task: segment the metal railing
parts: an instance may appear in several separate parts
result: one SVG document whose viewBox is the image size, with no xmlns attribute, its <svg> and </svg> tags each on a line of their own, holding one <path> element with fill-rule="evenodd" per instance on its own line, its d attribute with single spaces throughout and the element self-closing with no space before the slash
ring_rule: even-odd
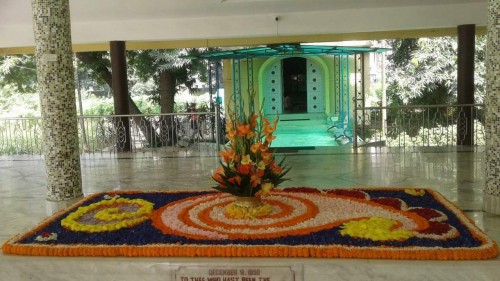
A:
<svg viewBox="0 0 500 281">
<path fill-rule="evenodd" d="M 192 112 L 184 113 L 146 115 L 124 115 L 82 116 L 78 117 L 79 143 L 81 153 L 114 153 L 122 151 L 141 152 L 175 151 L 184 150 L 216 150 L 224 137 L 224 119 L 216 116 L 216 112 Z M 32 154 L 42 154 L 44 145 L 42 139 L 42 121 L 40 117 L 26 118 L 0 118 L 0 154 L 7 155 Z"/>
<path fill-rule="evenodd" d="M 354 133 L 356 141 L 355 145 L 360 146 L 414 147 L 419 146 L 442 146 L 485 145 L 484 116 L 484 104 L 466 104 L 464 105 L 430 105 L 387 107 L 369 107 L 359 108 L 356 113 L 356 121 Z"/>
<path fill-rule="evenodd" d="M 131 152 L 177 152 L 182 150 L 189 151 L 216 151 L 225 139 L 225 119 L 214 112 L 195 112 L 191 113 L 182 113 L 147 115 L 78 116 L 80 152 L 90 154 L 118 153 L 129 147 Z M 352 130 L 354 146 L 418 147 L 423 146 L 455 146 L 473 142 L 474 145 L 484 145 L 484 105 L 479 104 L 471 105 L 439 105 L 384 107 L 368 107 L 356 109 L 356 121 Z M 31 118 L 0 118 L 0 155 L 43 154 L 42 128 L 41 117 Z M 467 121 L 473 123 L 473 132 L 468 131 Z"/>
</svg>

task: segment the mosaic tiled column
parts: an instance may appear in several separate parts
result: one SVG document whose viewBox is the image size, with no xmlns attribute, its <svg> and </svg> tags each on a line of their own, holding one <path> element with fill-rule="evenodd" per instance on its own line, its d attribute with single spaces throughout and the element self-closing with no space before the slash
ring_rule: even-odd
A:
<svg viewBox="0 0 500 281">
<path fill-rule="evenodd" d="M 41 107 L 44 150 L 47 180 L 47 200 L 53 202 L 64 202 L 82 196 L 81 174 L 79 152 L 74 77 L 71 42 L 70 17 L 69 0 L 32 0 L 33 22 L 35 41 L 36 68 Z"/>
<path fill-rule="evenodd" d="M 487 56 L 486 60 L 487 78 L 487 92 L 485 100 L 486 112 L 486 183 L 484 194 L 484 210 L 496 214 L 500 214 L 500 38 L 499 34 L 500 22 L 500 0 L 489 0 L 488 17 L 488 27 Z"/>
</svg>

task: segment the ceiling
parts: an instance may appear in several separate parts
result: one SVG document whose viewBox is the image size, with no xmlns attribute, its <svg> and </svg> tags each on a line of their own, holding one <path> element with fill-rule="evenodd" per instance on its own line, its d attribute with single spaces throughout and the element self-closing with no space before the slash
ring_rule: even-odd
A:
<svg viewBox="0 0 500 281">
<path fill-rule="evenodd" d="M 105 44 L 116 39 L 131 42 L 183 42 L 186 46 L 190 44 L 207 45 L 223 42 L 236 44 L 238 39 L 258 38 L 262 41 L 280 38 L 284 41 L 295 36 L 324 36 L 332 40 L 336 36 L 349 34 L 354 39 L 366 39 L 368 33 L 376 33 L 380 36 L 390 36 L 396 32 L 423 30 L 431 34 L 434 30 L 455 29 L 457 25 L 466 24 L 486 25 L 487 0 L 140 0 L 70 0 L 73 43 L 82 45 Z M 32 26 L 31 0 L 0 0 L 0 53 L 12 49 L 34 45 Z"/>
</svg>

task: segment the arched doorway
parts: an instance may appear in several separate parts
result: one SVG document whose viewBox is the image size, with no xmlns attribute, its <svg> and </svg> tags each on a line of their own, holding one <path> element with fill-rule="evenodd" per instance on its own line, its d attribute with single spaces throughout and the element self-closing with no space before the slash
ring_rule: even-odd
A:
<svg viewBox="0 0 500 281">
<path fill-rule="evenodd" d="M 306 59 L 301 57 L 294 57 L 290 58 L 282 59 L 283 74 L 282 72 L 283 90 L 283 113 L 287 114 L 300 113 L 307 113 L 308 108 L 307 105 L 307 66 Z"/>
<path fill-rule="evenodd" d="M 263 95 L 265 99 L 265 114 L 289 114 L 312 113 L 321 113 L 325 112 L 324 97 L 325 93 L 324 86 L 324 74 L 323 70 L 315 60 L 309 58 L 299 57 L 288 57 L 290 58 L 279 59 L 272 62 L 266 67 L 262 73 L 263 89 Z"/>
</svg>

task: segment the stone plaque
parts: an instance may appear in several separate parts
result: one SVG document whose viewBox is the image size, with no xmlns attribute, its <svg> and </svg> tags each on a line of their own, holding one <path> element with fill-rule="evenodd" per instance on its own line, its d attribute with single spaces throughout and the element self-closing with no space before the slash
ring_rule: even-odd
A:
<svg viewBox="0 0 500 281">
<path fill-rule="evenodd" d="M 300 281 L 296 279 L 296 271 L 289 266 L 180 266 L 175 272 L 174 280 L 177 281 Z"/>
<path fill-rule="evenodd" d="M 57 54 L 43 54 L 41 59 L 43 60 L 41 61 L 48 62 L 53 62 L 57 61 Z"/>
</svg>

